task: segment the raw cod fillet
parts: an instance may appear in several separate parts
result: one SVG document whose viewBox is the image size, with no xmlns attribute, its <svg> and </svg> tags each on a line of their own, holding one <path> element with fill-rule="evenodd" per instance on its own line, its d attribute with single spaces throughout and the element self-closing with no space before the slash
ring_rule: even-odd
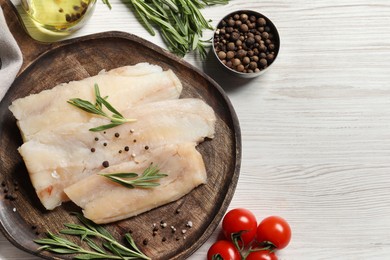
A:
<svg viewBox="0 0 390 260">
<path fill-rule="evenodd" d="M 71 200 L 81 207 L 85 216 L 96 223 L 108 223 L 131 217 L 150 210 L 154 208 L 176 200 L 188 193 L 197 186 L 206 182 L 207 176 L 205 166 L 201 155 L 195 148 L 195 143 L 183 143 L 185 144 L 168 145 L 158 148 L 149 154 L 139 158 L 139 163 L 132 161 L 125 162 L 106 169 L 100 173 L 134 172 L 140 174 L 152 163 L 158 167 L 161 173 L 167 174 L 169 176 L 160 179 L 160 185 L 153 188 L 138 188 L 130 189 L 113 182 L 102 176 L 98 175 L 92 175 L 66 188 L 65 191 Z"/>
<path fill-rule="evenodd" d="M 162 71 L 161 67 L 145 63 L 141 63 L 136 65 L 117 68 L 107 72 L 103 71 L 95 76 L 78 81 L 61 84 L 49 90 L 45 90 L 39 93 L 15 100 L 9 108 L 16 118 L 20 130 L 24 141 L 32 139 L 34 135 L 43 130 L 48 130 L 72 122 L 87 122 L 94 116 L 70 105 L 66 102 L 72 98 L 80 98 L 94 102 L 94 84 L 98 83 L 102 97 L 108 96 L 111 104 L 118 110 L 122 111 L 136 105 L 143 104 L 156 101 L 179 98 L 182 88 L 180 81 L 171 70 L 166 71 Z"/>
<path fill-rule="evenodd" d="M 138 162 L 140 156 L 149 156 L 157 148 L 170 144 L 191 143 L 195 146 L 206 138 L 213 138 L 216 118 L 212 108 L 199 99 L 178 99 L 149 103 L 131 108 L 121 113 L 128 118 L 138 118 L 135 123 L 127 123 L 103 132 L 92 132 L 87 129 L 108 123 L 106 118 L 92 117 L 88 123 L 71 123 L 36 134 L 33 139 L 24 143 L 19 149 L 30 175 L 32 183 L 43 205 L 48 209 L 52 209 L 69 199 L 64 193 L 63 189 L 103 169 L 102 162 L 107 161 L 111 166 L 126 161 Z M 92 147 L 96 150 L 91 152 Z"/>
</svg>

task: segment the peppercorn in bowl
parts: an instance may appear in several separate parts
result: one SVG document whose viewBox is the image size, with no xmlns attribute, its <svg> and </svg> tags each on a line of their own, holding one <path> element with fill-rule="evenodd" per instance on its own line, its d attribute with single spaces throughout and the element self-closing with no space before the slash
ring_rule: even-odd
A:
<svg viewBox="0 0 390 260">
<path fill-rule="evenodd" d="M 213 51 L 219 61 L 227 70 L 240 77 L 247 78 L 252 78 L 260 75 L 266 71 L 274 62 L 278 54 L 280 46 L 280 40 L 278 32 L 272 21 L 265 16 L 257 12 L 248 10 L 239 10 L 226 15 L 218 24 L 213 37 Z"/>
</svg>

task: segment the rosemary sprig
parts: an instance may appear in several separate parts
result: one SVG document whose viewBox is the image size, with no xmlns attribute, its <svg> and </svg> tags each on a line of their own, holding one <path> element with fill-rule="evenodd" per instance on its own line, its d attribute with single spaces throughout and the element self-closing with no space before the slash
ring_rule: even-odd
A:
<svg viewBox="0 0 390 260">
<path fill-rule="evenodd" d="M 128 122 L 133 122 L 137 119 L 127 119 L 112 106 L 107 100 L 108 97 L 103 98 L 100 94 L 100 91 L 97 83 L 96 82 L 94 86 L 96 102 L 95 105 L 88 101 L 78 98 L 74 98 L 67 101 L 70 104 L 78 108 L 87 112 L 105 117 L 109 119 L 111 123 L 93 128 L 89 129 L 91 131 L 96 132 L 105 130 L 111 128 L 115 127 Z M 107 108 L 110 112 L 114 113 L 110 117 L 104 110 L 103 112 L 103 107 Z"/>
<path fill-rule="evenodd" d="M 76 244 L 61 236 L 48 232 L 47 234 L 47 238 L 37 239 L 33 241 L 36 243 L 42 245 L 38 250 L 45 250 L 60 254 L 75 254 L 74 259 L 120 259 L 124 260 L 137 259 L 150 259 L 149 257 L 142 253 L 135 243 L 130 234 L 125 234 L 125 238 L 129 246 L 127 247 L 118 242 L 108 231 L 101 226 L 96 224 L 90 220 L 87 219 L 79 213 L 72 213 L 76 215 L 79 220 L 83 225 L 73 224 L 64 224 L 64 226 L 68 228 L 60 231 L 61 234 L 76 236 L 80 236 L 80 241 L 86 243 L 90 249 L 86 249 L 80 245 Z M 101 246 L 90 238 L 99 238 L 103 241 Z"/>
<path fill-rule="evenodd" d="M 139 19 L 151 35 L 156 35 L 153 26 L 158 28 L 170 51 L 182 57 L 190 51 L 197 51 L 204 59 L 206 55 L 206 47 L 211 41 L 202 39 L 203 30 L 212 30 L 213 28 L 208 20 L 207 21 L 199 10 L 210 5 L 223 4 L 227 4 L 230 0 L 130 0 L 134 10 Z M 102 0 L 105 4 L 109 5 L 109 0 Z"/>
<path fill-rule="evenodd" d="M 109 7 L 110 10 L 112 8 L 111 5 L 108 0 L 103 0 L 101 1 Z"/>
<path fill-rule="evenodd" d="M 155 187 L 161 185 L 156 181 L 168 175 L 160 173 L 158 167 L 151 164 L 147 169 L 146 168 L 140 177 L 137 173 L 111 173 L 107 174 L 103 173 L 98 175 L 106 177 L 112 181 L 122 185 L 123 186 L 129 188 L 137 188 L 135 187 L 144 188 L 150 188 Z"/>
</svg>

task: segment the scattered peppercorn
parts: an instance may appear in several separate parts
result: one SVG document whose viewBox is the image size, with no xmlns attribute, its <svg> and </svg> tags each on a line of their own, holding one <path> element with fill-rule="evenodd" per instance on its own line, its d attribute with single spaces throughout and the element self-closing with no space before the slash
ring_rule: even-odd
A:
<svg viewBox="0 0 390 260">
<path fill-rule="evenodd" d="M 105 166 L 105 168 L 109 167 L 109 162 L 108 161 L 104 161 L 102 164 L 104 168 Z"/>
<path fill-rule="evenodd" d="M 96 136 L 94 140 L 97 141 L 100 139 L 97 137 Z"/>
<path fill-rule="evenodd" d="M 218 58 L 225 66 L 242 73 L 251 73 L 258 72 L 265 69 L 274 61 L 278 51 L 279 42 L 279 38 L 274 35 L 278 35 L 276 29 L 270 21 L 261 15 L 256 13 L 249 13 L 244 11 L 242 12 L 236 12 L 229 15 L 222 20 L 217 27 L 214 37 L 214 48 Z"/>
<path fill-rule="evenodd" d="M 143 241 L 143 245 L 145 245 L 145 247 L 148 243 L 149 242 L 147 238 L 146 237 Z"/>
<path fill-rule="evenodd" d="M 107 145 L 106 141 L 105 143 L 103 143 L 104 146 L 108 146 Z"/>
<path fill-rule="evenodd" d="M 129 147 L 127 146 L 125 146 L 124 149 L 126 152 L 129 151 Z"/>
<path fill-rule="evenodd" d="M 95 148 L 91 148 L 91 152 L 93 153 L 97 150 Z"/>
<path fill-rule="evenodd" d="M 119 138 L 118 137 L 121 135 L 119 133 L 115 133 L 115 137 Z"/>
<path fill-rule="evenodd" d="M 144 147 L 146 151 L 147 150 L 149 149 L 149 146 L 146 146 Z"/>
<path fill-rule="evenodd" d="M 15 195 L 10 194 L 6 194 L 5 197 L 5 199 L 7 199 L 11 201 L 13 201 L 17 199 L 17 196 Z"/>
</svg>

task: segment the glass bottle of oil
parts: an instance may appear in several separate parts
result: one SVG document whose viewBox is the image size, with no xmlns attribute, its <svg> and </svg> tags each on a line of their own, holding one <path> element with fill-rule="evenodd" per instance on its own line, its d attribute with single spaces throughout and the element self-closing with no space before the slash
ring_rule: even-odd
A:
<svg viewBox="0 0 390 260">
<path fill-rule="evenodd" d="M 33 21 L 38 26 L 54 32 L 71 32 L 80 28 L 88 19 L 91 15 L 95 6 L 96 0 L 22 0 L 22 6 Z"/>
</svg>

